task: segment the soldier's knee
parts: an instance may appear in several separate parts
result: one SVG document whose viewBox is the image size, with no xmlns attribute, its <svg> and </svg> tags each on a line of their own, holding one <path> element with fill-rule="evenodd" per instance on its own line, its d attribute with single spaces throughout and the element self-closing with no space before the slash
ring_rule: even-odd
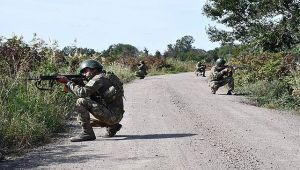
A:
<svg viewBox="0 0 300 170">
<path fill-rule="evenodd" d="M 233 77 L 227 77 L 226 80 L 227 78 L 227 83 L 230 83 L 234 81 Z"/>
</svg>

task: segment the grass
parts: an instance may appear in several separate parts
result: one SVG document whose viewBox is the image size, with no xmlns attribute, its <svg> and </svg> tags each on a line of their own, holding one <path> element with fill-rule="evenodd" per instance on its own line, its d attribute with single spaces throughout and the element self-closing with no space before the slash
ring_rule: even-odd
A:
<svg viewBox="0 0 300 170">
<path fill-rule="evenodd" d="M 189 72 L 194 71 L 195 67 L 195 63 L 190 61 L 182 61 L 171 59 L 167 59 L 166 64 L 167 62 L 167 67 L 159 68 L 161 69 L 156 68 L 152 69 L 149 70 L 149 76 L 158 75 L 169 74 L 173 74 L 185 72 Z"/>
<path fill-rule="evenodd" d="M 123 82 L 124 83 L 130 82 L 131 81 L 136 78 L 135 75 L 135 73 L 128 68 L 127 67 L 123 67 L 119 65 L 115 64 L 111 64 L 113 65 L 106 66 L 105 69 L 107 71 L 111 71 L 115 73 Z"/>
<path fill-rule="evenodd" d="M 236 90 L 240 93 L 246 94 L 248 95 L 257 102 L 259 106 L 275 109 L 290 110 L 295 110 L 299 112 L 300 110 L 300 101 L 299 97 L 295 96 L 292 95 L 292 91 L 293 91 L 288 83 L 284 81 L 280 80 L 274 80 L 272 81 L 257 81 L 257 82 L 242 86 L 237 87 Z"/>
<path fill-rule="evenodd" d="M 0 100 L 0 132 L 1 136 L 0 143 L 2 150 L 5 154 L 13 153 L 24 148 L 28 148 L 39 145 L 48 141 L 52 133 L 61 132 L 65 130 L 64 115 L 70 108 L 69 104 L 72 99 L 69 97 L 64 95 L 59 89 L 52 92 L 46 91 L 40 91 L 31 84 L 17 80 L 7 78 L 1 81 Z"/>
</svg>

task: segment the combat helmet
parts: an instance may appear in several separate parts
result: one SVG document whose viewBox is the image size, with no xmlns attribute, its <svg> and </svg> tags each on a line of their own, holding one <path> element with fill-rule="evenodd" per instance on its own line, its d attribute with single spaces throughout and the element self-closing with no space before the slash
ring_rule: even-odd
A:
<svg viewBox="0 0 300 170">
<path fill-rule="evenodd" d="M 225 65 L 226 61 L 222 58 L 218 58 L 216 61 L 216 65 L 218 66 L 222 66 Z"/>
<path fill-rule="evenodd" d="M 90 59 L 91 60 L 86 60 L 81 63 L 79 68 L 80 72 L 81 74 L 85 68 L 89 68 L 96 69 L 100 71 L 102 71 L 103 67 L 98 61 Z"/>
</svg>

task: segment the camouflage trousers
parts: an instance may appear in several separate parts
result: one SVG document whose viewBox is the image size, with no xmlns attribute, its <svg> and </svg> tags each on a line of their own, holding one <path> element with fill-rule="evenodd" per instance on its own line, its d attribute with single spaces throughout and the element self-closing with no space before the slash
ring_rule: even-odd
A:
<svg viewBox="0 0 300 170">
<path fill-rule="evenodd" d="M 203 68 L 197 68 L 195 71 L 195 73 L 197 76 L 202 75 L 204 78 L 205 76 L 205 69 Z"/>
<path fill-rule="evenodd" d="M 103 105 L 100 104 L 94 101 L 89 98 L 79 98 L 76 103 L 76 107 L 75 109 L 78 114 L 77 120 L 83 125 L 84 124 L 90 124 L 91 119 L 90 114 L 91 114 L 97 119 L 98 123 L 102 124 L 104 126 L 109 126 L 120 122 L 123 117 L 124 110 L 117 108 L 109 109 Z"/>
<path fill-rule="evenodd" d="M 145 77 L 147 74 L 147 72 L 142 70 L 139 70 L 135 72 L 135 75 L 138 77 Z"/>
<path fill-rule="evenodd" d="M 196 68 L 195 72 L 205 72 L 205 68 L 201 67 L 200 68 Z"/>
<path fill-rule="evenodd" d="M 227 77 L 223 79 L 218 81 L 211 81 L 210 84 L 211 91 L 213 94 L 221 87 L 227 84 L 228 84 L 228 90 L 232 90 L 230 91 L 234 90 L 234 81 L 233 77 Z"/>
</svg>

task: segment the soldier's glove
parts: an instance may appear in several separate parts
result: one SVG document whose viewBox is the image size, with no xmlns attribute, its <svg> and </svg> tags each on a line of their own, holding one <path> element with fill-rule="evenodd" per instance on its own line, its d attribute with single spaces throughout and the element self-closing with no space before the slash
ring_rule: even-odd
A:
<svg viewBox="0 0 300 170">
<path fill-rule="evenodd" d="M 227 73 L 229 71 L 228 68 L 226 68 L 221 71 L 221 72 L 223 75 Z"/>
</svg>

